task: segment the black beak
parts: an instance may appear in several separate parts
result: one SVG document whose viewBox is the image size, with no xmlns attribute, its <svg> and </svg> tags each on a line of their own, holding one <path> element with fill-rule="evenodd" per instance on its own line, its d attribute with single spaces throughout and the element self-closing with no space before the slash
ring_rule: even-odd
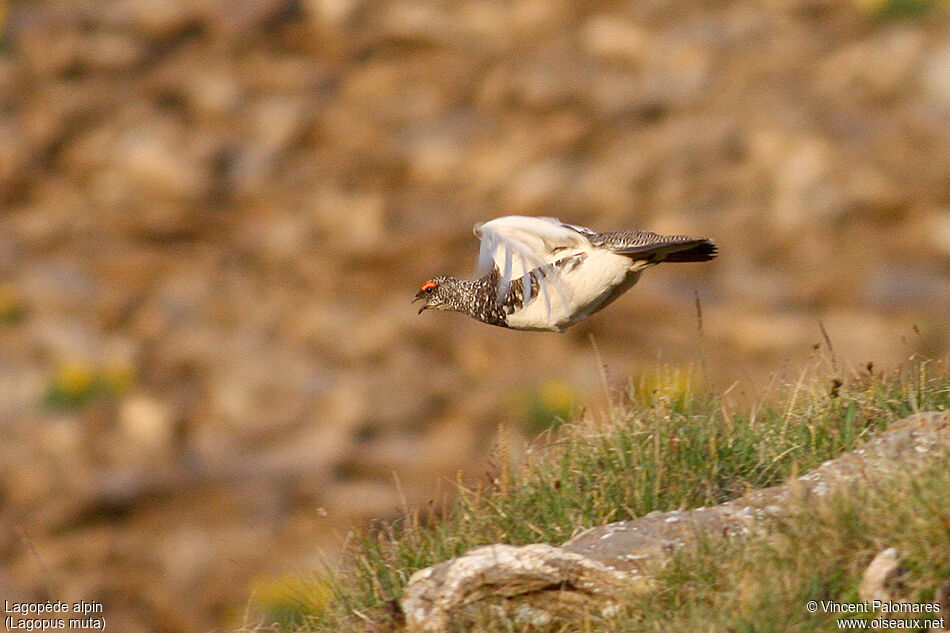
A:
<svg viewBox="0 0 950 633">
<path fill-rule="evenodd" d="M 411 302 L 411 303 L 415 303 L 417 301 L 421 299 L 425 299 L 427 294 L 421 291 L 415 295 Z M 428 308 L 428 304 L 424 304 L 419 308 L 418 314 L 420 314 Z"/>
</svg>

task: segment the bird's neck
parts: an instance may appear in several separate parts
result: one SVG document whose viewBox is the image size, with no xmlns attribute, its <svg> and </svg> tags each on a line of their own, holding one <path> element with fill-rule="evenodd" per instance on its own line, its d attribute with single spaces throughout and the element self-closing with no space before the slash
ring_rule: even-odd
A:
<svg viewBox="0 0 950 633">
<path fill-rule="evenodd" d="M 489 274 L 475 280 L 458 280 L 453 298 L 452 309 L 478 320 L 495 325 L 504 324 L 504 312 L 498 301 L 498 275 L 496 270 Z"/>
<path fill-rule="evenodd" d="M 479 285 L 482 280 L 465 280 L 459 279 L 455 281 L 455 291 L 452 296 L 451 307 L 454 311 L 460 312 L 469 316 L 477 318 L 477 310 L 479 303 Z"/>
</svg>

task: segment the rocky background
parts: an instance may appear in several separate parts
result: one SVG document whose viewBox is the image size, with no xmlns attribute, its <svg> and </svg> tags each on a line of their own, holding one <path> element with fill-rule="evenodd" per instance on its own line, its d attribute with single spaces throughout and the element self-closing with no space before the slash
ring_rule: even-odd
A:
<svg viewBox="0 0 950 633">
<path fill-rule="evenodd" d="M 841 374 L 852 362 L 890 368 L 912 353 L 942 356 L 950 349 L 950 22 L 944 4 L 922 0 L 601 1 L 375 0 L 22 0 L 0 6 L 0 600 L 99 600 L 110 631 L 183 633 L 240 626 L 253 590 L 311 570 L 337 551 L 350 526 L 445 498 L 458 471 L 482 475 L 498 432 L 525 433 L 600 397 L 600 356 L 614 384 L 655 380 L 669 368 L 704 365 L 708 384 L 724 389 L 737 380 L 757 395 L 784 365 L 795 375 L 826 329 Z M 421 282 L 435 273 L 470 275 L 477 250 L 472 223 L 510 213 L 550 215 L 603 230 L 632 227 L 712 237 L 722 256 L 710 264 L 670 265 L 648 272 L 632 292 L 565 335 L 511 332 L 445 313 L 417 314 L 409 302 Z"/>
</svg>

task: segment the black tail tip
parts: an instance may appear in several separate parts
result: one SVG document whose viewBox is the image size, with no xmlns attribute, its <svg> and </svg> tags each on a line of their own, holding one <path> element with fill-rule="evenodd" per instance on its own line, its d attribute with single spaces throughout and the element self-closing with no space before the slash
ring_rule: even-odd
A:
<svg viewBox="0 0 950 633">
<path fill-rule="evenodd" d="M 671 253 L 665 258 L 665 261 L 672 262 L 703 262 L 713 260 L 718 254 L 718 248 L 712 240 L 702 239 L 693 246 L 686 249 Z"/>
</svg>

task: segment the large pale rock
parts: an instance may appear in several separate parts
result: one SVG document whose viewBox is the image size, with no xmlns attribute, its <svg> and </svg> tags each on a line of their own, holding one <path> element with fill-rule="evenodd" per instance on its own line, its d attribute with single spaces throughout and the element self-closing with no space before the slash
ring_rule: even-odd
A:
<svg viewBox="0 0 950 633">
<path fill-rule="evenodd" d="M 609 611 L 611 607 L 610 599 L 627 595 L 632 591 L 649 589 L 651 585 L 646 577 L 614 569 L 588 557 L 546 544 L 534 544 L 519 547 L 497 544 L 478 548 L 460 557 L 416 572 L 411 578 L 402 603 L 410 628 L 421 631 L 442 631 L 448 626 L 452 612 L 483 599 L 494 596 L 509 597 L 541 592 L 555 594 L 549 606 L 559 601 L 570 603 L 592 600 L 602 603 L 603 609 Z M 533 607 L 533 619 L 538 618 L 537 607 Z"/>
</svg>

